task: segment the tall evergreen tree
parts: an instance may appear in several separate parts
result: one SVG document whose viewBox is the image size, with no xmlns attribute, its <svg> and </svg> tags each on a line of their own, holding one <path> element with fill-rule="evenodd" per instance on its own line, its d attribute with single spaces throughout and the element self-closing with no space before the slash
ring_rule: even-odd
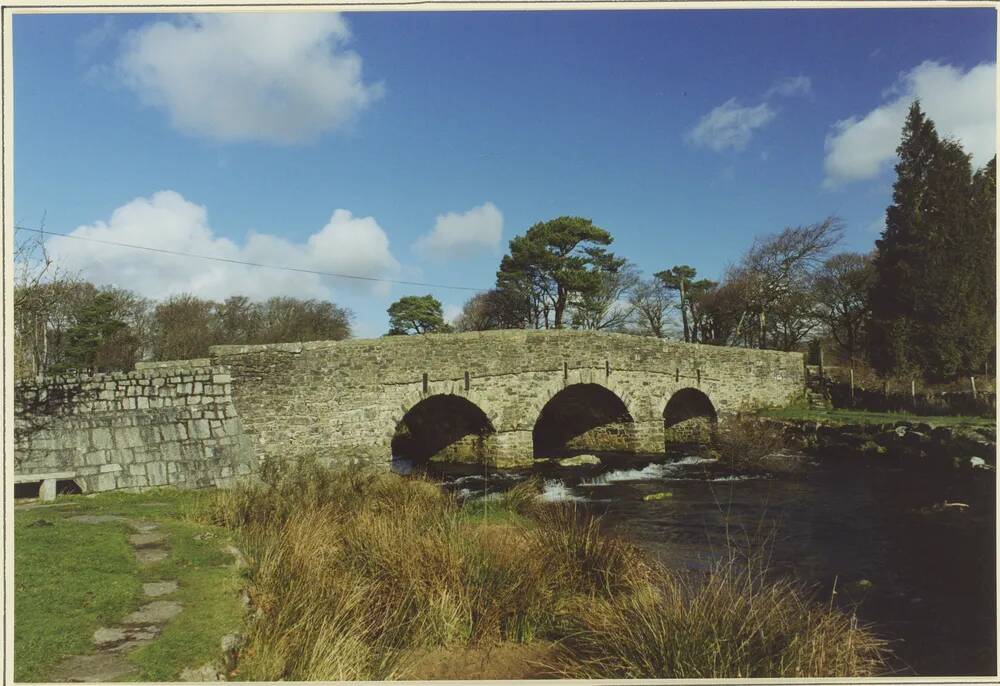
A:
<svg viewBox="0 0 1000 686">
<path fill-rule="evenodd" d="M 875 278 L 870 297 L 872 314 L 869 348 L 871 362 L 879 372 L 886 374 L 910 372 L 918 366 L 913 354 L 918 333 L 915 320 L 916 296 L 914 285 L 917 273 L 921 232 L 923 227 L 922 212 L 930 163 L 940 143 L 934 124 L 926 118 L 917 101 L 911 105 L 903 130 L 902 140 L 897 150 L 899 161 L 896 166 L 897 178 L 893 191 L 893 202 L 886 211 L 886 226 L 880 239 L 876 241 L 877 250 L 874 262 Z"/>
<path fill-rule="evenodd" d="M 995 238 L 995 220 L 985 220 L 985 214 L 995 201 L 985 199 L 990 181 L 988 168 L 979 174 L 974 184 L 970 158 L 956 141 L 940 139 L 933 125 L 916 102 L 911 106 L 903 131 L 892 204 L 887 210 L 885 230 L 877 244 L 874 282 L 870 296 L 872 316 L 869 350 L 872 363 L 882 374 L 909 374 L 919 372 L 930 378 L 947 378 L 979 366 L 992 345 L 995 315 L 984 290 L 994 288 L 993 242 Z"/>
</svg>

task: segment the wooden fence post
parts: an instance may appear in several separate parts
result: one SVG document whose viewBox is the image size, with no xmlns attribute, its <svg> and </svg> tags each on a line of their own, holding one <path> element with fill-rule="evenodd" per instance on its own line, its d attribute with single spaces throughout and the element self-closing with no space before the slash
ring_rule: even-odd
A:
<svg viewBox="0 0 1000 686">
<path fill-rule="evenodd" d="M 915 382 L 915 379 L 911 379 L 911 401 L 913 406 L 915 407 L 916 405 Z"/>
<path fill-rule="evenodd" d="M 974 376 L 970 376 L 971 388 L 972 392 L 972 396 L 975 401 L 977 394 Z"/>
<path fill-rule="evenodd" d="M 854 372 L 853 367 L 849 370 L 850 376 L 850 396 L 853 402 L 855 393 Z"/>
</svg>

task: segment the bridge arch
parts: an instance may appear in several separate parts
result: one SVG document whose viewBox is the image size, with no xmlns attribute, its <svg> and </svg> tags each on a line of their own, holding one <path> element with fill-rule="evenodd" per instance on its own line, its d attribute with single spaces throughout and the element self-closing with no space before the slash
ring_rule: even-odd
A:
<svg viewBox="0 0 1000 686">
<path fill-rule="evenodd" d="M 687 387 L 678 390 L 672 394 L 663 411 L 665 446 L 668 450 L 672 443 L 689 444 L 701 444 L 708 443 L 714 435 L 717 426 L 718 416 L 714 405 L 708 395 L 697 388 Z"/>
<path fill-rule="evenodd" d="M 455 462 L 475 462 L 492 461 L 495 448 L 496 429 L 493 421 L 476 403 L 462 395 L 451 393 L 428 394 L 413 404 L 396 422 L 391 442 L 392 457 L 416 463 L 424 463 L 431 460 Z"/>
<path fill-rule="evenodd" d="M 537 457 L 552 457 L 599 451 L 612 452 L 635 452 L 635 420 L 625 401 L 618 393 L 602 384 L 586 381 L 566 385 L 552 394 L 538 412 L 532 431 L 533 454 Z"/>
</svg>

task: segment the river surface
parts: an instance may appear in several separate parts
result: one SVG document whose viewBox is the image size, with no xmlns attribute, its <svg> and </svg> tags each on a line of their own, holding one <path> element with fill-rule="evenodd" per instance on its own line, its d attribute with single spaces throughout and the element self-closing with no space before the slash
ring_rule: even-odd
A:
<svg viewBox="0 0 1000 686">
<path fill-rule="evenodd" d="M 764 543 L 774 573 L 793 577 L 807 585 L 819 599 L 854 611 L 892 644 L 895 675 L 996 675 L 996 572 L 995 483 L 992 472 L 950 470 L 929 472 L 925 468 L 859 459 L 829 460 L 813 464 L 801 474 L 749 478 L 728 474 L 712 461 L 694 457 L 617 458 L 614 465 L 564 468 L 548 465 L 527 470 L 490 470 L 468 465 L 434 465 L 429 472 L 462 498 L 489 497 L 532 475 L 544 480 L 543 500 L 572 500 L 601 517 L 606 529 L 629 536 L 671 568 L 704 570 L 725 553 L 727 536 L 738 545 Z M 644 500 L 644 495 L 669 492 L 662 500 Z M 943 502 L 969 505 L 940 508 Z"/>
</svg>

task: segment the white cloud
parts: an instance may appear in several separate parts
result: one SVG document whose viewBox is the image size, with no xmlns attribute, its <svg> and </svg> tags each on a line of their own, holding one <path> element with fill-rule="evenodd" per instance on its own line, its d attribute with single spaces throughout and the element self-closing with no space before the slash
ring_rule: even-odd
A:
<svg viewBox="0 0 1000 686">
<path fill-rule="evenodd" d="M 777 112 L 768 102 L 778 96 L 782 97 L 809 96 L 812 92 L 811 78 L 800 75 L 781 78 L 775 81 L 763 94 L 761 103 L 755 106 L 742 106 L 735 97 L 718 106 L 702 117 L 687 136 L 688 141 L 720 153 L 726 149 L 743 150 L 752 138 L 754 131 L 767 125 L 777 116 Z"/>
<path fill-rule="evenodd" d="M 430 259 L 441 260 L 453 257 L 467 256 L 477 251 L 498 247 L 501 238 L 503 225 L 503 216 L 499 209 L 490 201 L 462 213 L 450 212 L 436 217 L 435 226 L 431 232 L 419 238 L 414 245 L 415 250 L 421 255 Z"/>
<path fill-rule="evenodd" d="M 934 121 L 939 135 L 957 139 L 972 156 L 974 166 L 982 165 L 996 153 L 995 110 L 995 63 L 981 64 L 964 73 L 958 68 L 932 61 L 926 61 L 899 77 L 899 80 L 882 95 L 895 98 L 863 116 L 855 116 L 836 122 L 825 140 L 825 187 L 836 187 L 850 182 L 874 177 L 894 161 L 908 109 L 913 99 L 919 99 L 927 116 Z"/>
<path fill-rule="evenodd" d="M 702 117 L 689 134 L 689 140 L 695 144 L 706 147 L 718 152 L 730 149 L 741 150 L 745 148 L 755 130 L 766 125 L 775 117 L 776 113 L 766 102 L 753 107 L 740 105 L 736 98 L 732 98 Z"/>
<path fill-rule="evenodd" d="M 286 14 L 236 13 L 200 14 L 174 21 L 159 21 L 131 32 L 126 38 L 117 66 L 121 80 L 145 103 L 165 109 L 176 129 L 225 141 L 261 141 L 284 144 L 301 142 L 346 125 L 382 94 L 381 84 L 366 84 L 361 77 L 362 58 L 343 47 L 351 39 L 348 24 L 338 13 L 308 13 Z"/>
<path fill-rule="evenodd" d="M 767 100 L 774 96 L 790 97 L 811 95 L 812 91 L 811 78 L 801 75 L 782 78 L 777 80 L 764 94 L 764 99 Z"/>
<path fill-rule="evenodd" d="M 334 211 L 328 223 L 302 243 L 294 243 L 276 235 L 252 232 L 243 244 L 216 235 L 208 223 L 206 209 L 185 199 L 174 191 L 160 191 L 147 198 L 137 198 L 113 211 L 110 220 L 78 227 L 70 235 L 227 259 L 371 277 L 391 278 L 399 272 L 399 264 L 391 253 L 387 236 L 372 217 L 355 217 L 343 208 Z M 278 295 L 327 299 L 346 288 L 369 289 L 383 293 L 389 288 L 385 283 L 350 280 L 176 256 L 53 236 L 46 245 L 56 264 L 97 284 L 112 284 L 158 300 L 179 293 L 188 293 L 217 300 L 239 293 L 256 300 Z"/>
</svg>

